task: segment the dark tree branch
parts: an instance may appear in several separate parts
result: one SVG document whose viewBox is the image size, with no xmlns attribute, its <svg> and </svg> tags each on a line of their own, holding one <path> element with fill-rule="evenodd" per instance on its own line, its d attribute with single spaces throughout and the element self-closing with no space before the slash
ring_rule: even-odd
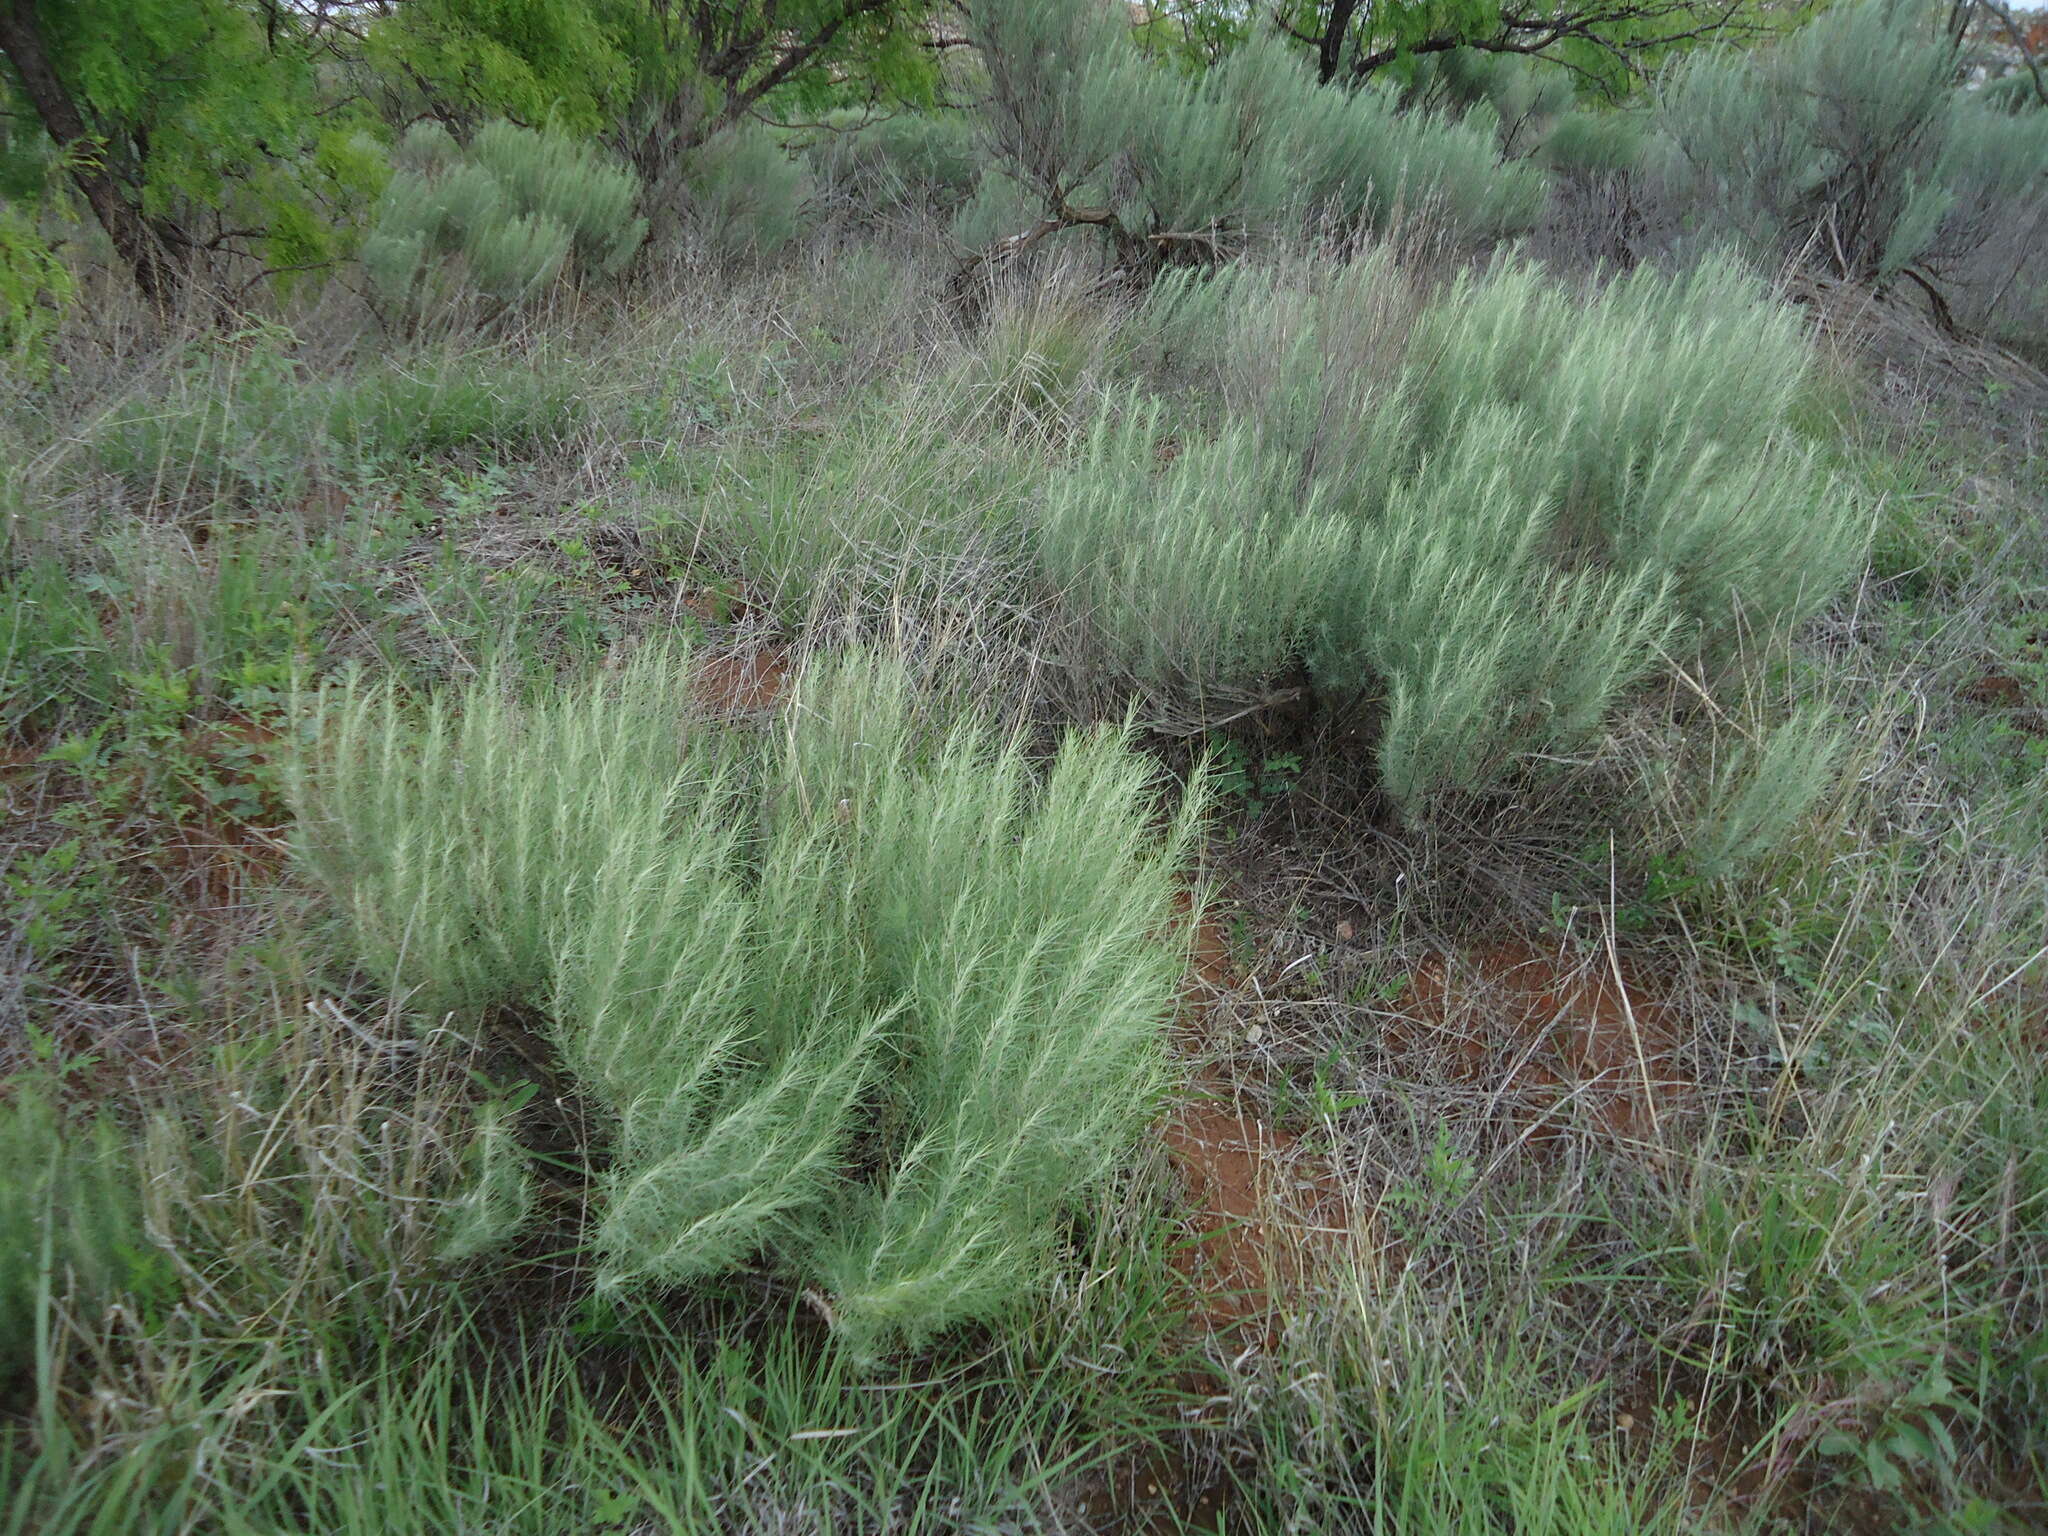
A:
<svg viewBox="0 0 2048 1536">
<path fill-rule="evenodd" d="M 2017 26 L 2010 7 L 1995 0 L 1977 0 L 1999 23 L 2020 55 L 2029 72 L 2037 95 L 2044 108 L 2048 108 L 2048 82 L 2044 82 L 2043 70 Z"/>
</svg>

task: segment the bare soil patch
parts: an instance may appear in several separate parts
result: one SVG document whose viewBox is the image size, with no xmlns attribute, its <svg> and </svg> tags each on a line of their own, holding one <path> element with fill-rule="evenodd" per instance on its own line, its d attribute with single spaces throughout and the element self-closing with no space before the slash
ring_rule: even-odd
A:
<svg viewBox="0 0 2048 1536">
<path fill-rule="evenodd" d="M 728 717 L 767 713 L 777 707 L 788 688 L 792 667 L 781 648 L 764 646 L 742 651 L 721 651 L 703 657 L 696 666 L 692 689 L 699 704 L 713 714 Z"/>
<path fill-rule="evenodd" d="M 1511 941 L 1457 955 L 1433 956 L 1415 968 L 1383 1040 L 1398 1062 L 1411 1063 L 1419 1074 L 1490 1090 L 1504 1115 L 1519 1121 L 1535 1137 L 1550 1135 L 1576 1120 L 1621 1143 L 1659 1143 L 1672 1120 L 1684 1118 L 1699 1100 L 1699 1084 L 1683 1062 L 1684 1021 L 1652 984 L 1612 956 L 1574 957 Z"/>
</svg>

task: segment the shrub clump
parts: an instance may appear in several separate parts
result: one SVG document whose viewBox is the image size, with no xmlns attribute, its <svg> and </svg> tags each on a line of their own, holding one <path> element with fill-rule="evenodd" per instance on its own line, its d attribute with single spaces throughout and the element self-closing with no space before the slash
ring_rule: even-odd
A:
<svg viewBox="0 0 2048 1536">
<path fill-rule="evenodd" d="M 1405 112 L 1386 91 L 1317 85 L 1309 66 L 1278 38 L 1261 33 L 1210 69 L 1190 78 L 1158 67 L 1133 46 L 1114 10 L 1082 0 L 976 0 L 972 25 L 991 80 L 984 117 L 1001 176 L 1029 190 L 1046 218 L 1110 230 L 1127 260 L 1214 259 L 1253 238 L 1295 232 L 1326 222 L 1353 229 L 1383 228 L 1402 210 L 1429 209 L 1462 239 L 1488 241 L 1530 227 L 1542 206 L 1543 182 L 1535 168 L 1501 161 L 1495 129 L 1422 111 Z"/>
<path fill-rule="evenodd" d="M 1655 121 L 1666 146 L 1661 173 L 1668 189 L 1712 241 L 1736 240 L 1754 259 L 1773 266 L 1797 260 L 1853 281 L 1883 282 L 1910 270 L 1939 278 L 2008 277 L 1974 270 L 1980 258 L 2002 254 L 2022 260 L 2048 194 L 2048 113 L 2003 112 L 1997 98 L 1961 89 L 1958 48 L 1915 7 L 1886 0 L 1862 0 L 1825 11 L 1774 48 L 1757 52 L 1701 51 L 1673 67 L 1660 92 Z"/>
<path fill-rule="evenodd" d="M 1786 424 L 1806 382 L 1809 355 L 1795 318 L 1729 263 L 1711 263 L 1678 277 L 1642 270 L 1585 299 L 1566 294 L 1529 265 L 1509 264 L 1402 307 L 1391 264 L 1373 255 L 1312 292 L 1290 291 L 1254 269 L 1165 280 L 1140 318 L 1153 367 L 1195 371 L 1251 424 L 1167 435 L 1159 406 L 1140 401 L 1106 417 L 1044 500 L 1035 530 L 1046 575 L 1077 614 L 1087 663 L 1136 687 L 1158 719 L 1190 731 L 1258 703 L 1290 669 L 1303 668 L 1322 701 L 1376 716 L 1380 775 L 1392 798 L 1412 810 L 1442 789 L 1483 787 L 1520 754 L 1579 749 L 1598 736 L 1626 692 L 1669 651 L 1721 657 L 1744 632 L 1778 633 L 1832 597 L 1847 576 L 1865 528 L 1859 503 L 1792 439 Z"/>
<path fill-rule="evenodd" d="M 984 725 L 924 729 L 901 670 L 858 655 L 812 677 L 773 738 L 742 740 L 679 719 L 689 677 L 677 655 L 651 650 L 609 678 L 541 702 L 517 703 L 497 678 L 409 713 L 389 691 L 347 688 L 325 700 L 323 759 L 297 779 L 304 855 L 340 903 L 363 962 L 438 1014 L 516 1007 L 543 1017 L 559 1059 L 610 1126 L 593 1236 L 609 1283 L 689 1284 L 759 1258 L 825 1296 L 841 1336 L 868 1354 L 1012 1308 L 1046 1276 L 1059 1213 L 1114 1165 L 1150 1112 L 1183 959 L 1164 938 L 1201 795 L 1162 834 L 1154 830 L 1150 769 L 1111 731 L 1071 737 L 1042 773 Z M 516 1216 L 523 1202 L 501 1190 L 494 1205 Z"/>
<path fill-rule="evenodd" d="M 373 293 L 388 312 L 411 323 L 451 306 L 480 304 L 492 319 L 535 296 L 566 271 L 583 281 L 615 276 L 639 249 L 649 225 L 635 213 L 642 193 L 636 173 L 612 162 L 595 146 L 563 133 L 495 122 L 481 128 L 465 147 L 437 123 L 419 123 L 407 132 L 396 154 L 397 167 L 383 194 L 360 256 Z"/>
</svg>

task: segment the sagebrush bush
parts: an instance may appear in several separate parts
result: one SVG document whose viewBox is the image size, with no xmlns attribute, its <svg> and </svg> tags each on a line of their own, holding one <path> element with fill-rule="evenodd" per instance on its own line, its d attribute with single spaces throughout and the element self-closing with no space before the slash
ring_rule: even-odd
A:
<svg viewBox="0 0 2048 1536">
<path fill-rule="evenodd" d="M 1073 471 L 1054 478 L 1036 518 L 1037 554 L 1046 580 L 1078 622 L 1069 662 L 1110 673 L 1137 691 L 1153 724 L 1189 733 L 1258 704 L 1275 681 L 1305 654 L 1326 617 L 1331 592 L 1355 556 L 1358 535 L 1344 519 L 1324 511 L 1315 491 L 1301 497 L 1298 476 L 1284 456 L 1262 446 L 1250 428 L 1227 428 L 1212 438 L 1183 441 L 1173 435 L 1163 403 L 1141 401 L 1098 421 Z M 1174 454 L 1170 467 L 1161 473 L 1159 459 Z"/>
<path fill-rule="evenodd" d="M 1754 258 L 1773 265 L 1796 260 L 1859 281 L 1885 281 L 1911 269 L 1939 277 L 1968 277 L 1974 257 L 2032 227 L 2048 194 L 2040 169 L 2048 163 L 2048 113 L 2009 114 L 1960 85 L 1957 47 L 1920 8 L 1897 0 L 1861 0 L 1826 10 L 1794 35 L 1763 51 L 1704 50 L 1674 65 L 1659 93 L 1655 122 L 1666 143 L 1662 174 L 1707 241 L 1737 240 Z"/>
<path fill-rule="evenodd" d="M 408 129 L 359 257 L 374 293 L 390 314 L 410 323 L 450 305 L 481 302 L 492 318 L 539 294 L 565 270 L 584 280 L 614 277 L 638 250 L 649 225 L 636 213 L 642 190 L 633 170 L 613 163 L 595 146 L 553 129 L 534 130 L 503 122 L 488 123 L 463 147 L 437 122 Z"/>
<path fill-rule="evenodd" d="M 1132 46 L 1110 11 L 1082 0 L 976 0 L 972 25 L 992 83 L 985 110 L 990 144 L 1007 177 L 1030 189 L 1043 216 L 1110 229 L 1124 259 L 1210 259 L 1257 237 L 1300 232 L 1328 220 L 1349 228 L 1382 228 L 1401 210 L 1427 209 L 1463 239 L 1486 240 L 1529 227 L 1542 204 L 1542 178 L 1528 166 L 1502 162 L 1489 128 L 1421 111 L 1404 113 L 1385 91 L 1319 85 L 1305 62 L 1280 39 L 1263 33 L 1245 42 L 1214 67 L 1191 77 L 1160 68 Z"/>
<path fill-rule="evenodd" d="M 1112 1165 L 1149 1113 L 1182 957 L 1167 932 L 1200 792 L 1163 834 L 1154 830 L 1151 771 L 1112 731 L 1072 737 L 1041 775 L 1016 743 L 974 723 L 928 731 L 901 668 L 856 654 L 810 678 L 771 739 L 743 739 L 688 723 L 684 660 L 650 650 L 613 675 L 543 702 L 517 703 L 498 677 L 410 712 L 388 691 L 346 688 L 325 702 L 322 758 L 297 775 L 303 855 L 341 905 L 362 962 L 428 1012 L 484 1022 L 493 1006 L 544 1016 L 559 1059 L 610 1123 L 594 1240 L 612 1283 L 686 1284 L 763 1255 L 796 1278 L 825 1288 L 842 1336 L 865 1353 L 1008 1310 L 1045 1280 L 1056 1215 Z M 457 1235 L 467 1249 L 517 1211 L 501 1159 Z"/>
<path fill-rule="evenodd" d="M 750 123 L 729 129 L 695 151 L 689 162 L 684 203 L 685 220 L 696 238 L 715 258 L 728 261 L 771 256 L 789 245 L 803 231 L 812 190 L 810 174 L 767 129 Z"/>
<path fill-rule="evenodd" d="M 1808 350 L 1794 318 L 1727 262 L 1668 277 L 1646 269 L 1578 298 L 1524 264 L 1461 278 L 1420 308 L 1380 281 L 1384 263 L 1372 258 L 1314 291 L 1284 291 L 1250 270 L 1164 282 L 1140 319 L 1150 366 L 1219 383 L 1245 426 L 1206 429 L 1203 440 L 1167 443 L 1156 408 L 1136 404 L 1100 426 L 1036 513 L 1040 559 L 1085 629 L 1089 663 L 1110 670 L 1180 729 L 1241 709 L 1293 665 L 1305 665 L 1324 701 L 1377 712 L 1381 777 L 1397 801 L 1414 809 L 1436 788 L 1486 784 L 1518 753 L 1572 749 L 1596 738 L 1627 689 L 1671 649 L 1718 660 L 1744 631 L 1779 632 L 1829 599 L 1846 579 L 1865 531 L 1858 501 L 1793 440 L 1788 422 L 1808 379 Z"/>
</svg>

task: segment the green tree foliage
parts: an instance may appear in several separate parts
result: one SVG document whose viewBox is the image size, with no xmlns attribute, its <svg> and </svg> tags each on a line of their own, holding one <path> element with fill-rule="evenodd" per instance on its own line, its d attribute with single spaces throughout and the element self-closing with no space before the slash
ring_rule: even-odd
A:
<svg viewBox="0 0 2048 1536">
<path fill-rule="evenodd" d="M 545 1014 L 560 1061 L 609 1120 L 611 1146 L 594 1238 L 612 1283 L 688 1284 L 761 1256 L 827 1296 L 841 1335 L 869 1352 L 1006 1310 L 1045 1281 L 1057 1214 L 1118 1160 L 1149 1113 L 1183 958 L 1165 938 L 1200 793 L 1164 836 L 1154 830 L 1150 770 L 1113 732 L 1073 737 L 1041 773 L 983 725 L 922 728 L 901 669 L 856 655 L 814 676 L 772 740 L 747 742 L 681 721 L 688 674 L 678 656 L 652 651 L 604 682 L 524 706 L 494 677 L 413 717 L 389 693 L 347 690 L 327 703 L 322 762 L 298 781 L 305 854 L 344 908 L 365 963 L 435 1013 L 510 1005 Z M 498 1148 L 453 1234 L 465 1247 L 516 1218 L 515 1166 Z"/>
<path fill-rule="evenodd" d="M 58 261 L 32 222 L 11 208 L 0 208 L 0 358 L 22 367 L 36 367 L 42 356 L 42 344 L 56 312 L 72 293 L 74 285 L 69 271 Z"/>
<path fill-rule="evenodd" d="M 1008 175 L 1030 191 L 1053 227 L 1090 223 L 1110 231 L 1129 260 L 1215 255 L 1251 236 L 1278 232 L 1324 218 L 1349 226 L 1377 227 L 1398 207 L 1431 206 L 1461 237 L 1486 239 L 1528 227 L 1541 205 L 1541 179 L 1524 167 L 1502 165 L 1487 131 L 1425 114 L 1403 114 L 1388 94 L 1321 86 L 1281 42 L 1267 35 L 1252 39 L 1213 69 L 1192 76 L 1160 67 L 1135 47 L 1114 14 L 1085 0 L 977 0 L 971 15 L 990 76 L 988 119 L 991 142 Z"/>
<path fill-rule="evenodd" d="M 1080 620 L 1090 661 L 1138 690 L 1157 719 L 1189 731 L 1271 701 L 1301 667 L 1326 703 L 1368 709 L 1379 721 L 1379 770 L 1390 795 L 1412 810 L 1440 789 L 1486 785 L 1522 753 L 1582 749 L 1663 651 L 1721 653 L 1746 629 L 1775 632 L 1829 599 L 1844 581 L 1864 530 L 1857 502 L 1790 439 L 1785 425 L 1807 377 L 1807 351 L 1794 319 L 1727 263 L 1670 278 L 1645 269 L 1587 299 L 1573 298 L 1526 265 L 1461 278 L 1431 302 L 1400 304 L 1400 276 L 1375 256 L 1304 292 L 1252 268 L 1166 281 L 1146 307 L 1156 365 L 1193 371 L 1252 423 L 1186 441 L 1161 466 L 1162 416 L 1143 403 L 1097 429 L 1075 467 L 1048 491 L 1038 528 L 1042 561 Z"/>
<path fill-rule="evenodd" d="M 374 291 L 390 311 L 411 319 L 464 298 L 481 299 L 501 314 L 538 293 L 566 271 L 585 281 L 615 276 L 639 249 L 649 226 L 637 213 L 641 185 L 632 170 L 611 163 L 597 147 L 554 130 L 529 130 L 502 121 L 484 125 L 465 148 L 437 123 L 418 124 L 407 133 L 396 156 L 398 168 L 385 189 L 361 257 Z"/>
<path fill-rule="evenodd" d="M 1977 251 L 2036 227 L 2048 200 L 2048 112 L 2009 113 L 1958 86 L 1957 49 L 1916 7 L 1887 0 L 1859 0 L 1830 10 L 1778 46 L 1757 53 L 1705 52 L 1676 67 L 1660 92 L 1656 122 L 1669 145 L 1663 174 L 1710 239 L 1738 241 L 1755 259 L 1772 265 L 1797 259 L 1850 280 L 1880 282 L 1905 273 L 1939 277 L 1958 272 Z"/>
<path fill-rule="evenodd" d="M 918 101 L 930 99 L 936 67 L 923 23 L 934 7 L 929 0 L 571 0 L 409 0 L 376 22 L 369 32 L 370 58 L 387 76 L 408 81 L 429 109 L 475 122 L 494 117 L 604 137 L 665 200 L 692 149 L 771 99 L 814 112 L 863 95 Z"/>
<path fill-rule="evenodd" d="M 166 304 L 225 253 L 251 254 L 273 268 L 294 269 L 329 261 L 339 254 L 348 218 L 381 180 L 381 158 L 361 140 L 348 112 L 321 112 L 318 29 L 295 12 L 256 0 L 10 0 L 0 8 L 0 107 L 39 125 L 52 152 L 27 166 L 16 156 L 16 175 L 61 174 L 83 198 L 147 298 Z"/>
</svg>

